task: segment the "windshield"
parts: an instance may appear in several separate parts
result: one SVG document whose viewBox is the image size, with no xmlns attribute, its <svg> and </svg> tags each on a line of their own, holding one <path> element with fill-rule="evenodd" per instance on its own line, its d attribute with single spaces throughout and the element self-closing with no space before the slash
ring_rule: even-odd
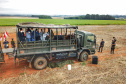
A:
<svg viewBox="0 0 126 84">
<path fill-rule="evenodd" d="M 87 41 L 90 42 L 94 42 L 95 38 L 94 36 L 87 36 Z"/>
</svg>

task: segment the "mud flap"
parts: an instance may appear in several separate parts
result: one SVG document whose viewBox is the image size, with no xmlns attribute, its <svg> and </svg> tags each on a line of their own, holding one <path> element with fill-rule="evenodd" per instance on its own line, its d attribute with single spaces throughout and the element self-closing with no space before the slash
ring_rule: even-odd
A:
<svg viewBox="0 0 126 84">
<path fill-rule="evenodd" d="M 4 54 L 2 53 L 0 53 L 0 63 L 1 63 L 5 62 L 4 58 Z"/>
<path fill-rule="evenodd" d="M 14 56 L 14 57 L 15 67 L 16 65 L 16 57 L 18 56 Z"/>
</svg>

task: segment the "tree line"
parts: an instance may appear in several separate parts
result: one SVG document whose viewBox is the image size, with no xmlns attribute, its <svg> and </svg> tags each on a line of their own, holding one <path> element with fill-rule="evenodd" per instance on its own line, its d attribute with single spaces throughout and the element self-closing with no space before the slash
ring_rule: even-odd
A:
<svg viewBox="0 0 126 84">
<path fill-rule="evenodd" d="M 33 15 L 30 17 L 38 17 L 40 19 L 52 19 L 51 16 L 45 15 Z"/>
<path fill-rule="evenodd" d="M 73 17 L 66 17 L 63 19 L 86 19 L 99 20 L 115 20 L 115 17 L 114 17 L 110 15 L 105 15 L 93 14 L 89 15 L 91 14 L 87 14 L 85 15 Z"/>
<path fill-rule="evenodd" d="M 116 18 L 122 18 L 126 19 L 126 15 L 112 15 Z"/>
</svg>

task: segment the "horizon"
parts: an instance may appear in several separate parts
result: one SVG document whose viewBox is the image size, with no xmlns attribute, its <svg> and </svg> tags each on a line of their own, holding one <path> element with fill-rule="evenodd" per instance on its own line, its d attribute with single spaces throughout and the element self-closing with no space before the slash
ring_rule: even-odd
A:
<svg viewBox="0 0 126 84">
<path fill-rule="evenodd" d="M 18 15 L 28 16 L 33 15 L 46 15 L 44 14 L 0 14 L 1 15 L 13 15 L 11 16 L 15 15 L 13 16 Z M 52 14 L 48 15 L 49 16 L 84 16 L 82 15 L 78 15 L 80 14 L 76 15 L 52 15 L 54 14 L 50 15 Z M 122 15 L 117 14 L 113 15 L 110 16 L 126 16 L 126 15 Z M 97 14 L 100 15 L 111 15 L 109 14 Z M 86 14 L 85 14 L 83 15 L 88 15 Z M 90 15 L 92 15 L 91 13 Z M 95 13 L 94 15 L 96 15 Z"/>
</svg>

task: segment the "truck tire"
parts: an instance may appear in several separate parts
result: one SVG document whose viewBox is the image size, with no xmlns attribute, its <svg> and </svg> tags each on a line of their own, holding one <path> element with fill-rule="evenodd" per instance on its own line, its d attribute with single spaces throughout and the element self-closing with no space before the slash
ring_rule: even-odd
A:
<svg viewBox="0 0 126 84">
<path fill-rule="evenodd" d="M 87 60 L 88 58 L 88 53 L 85 51 L 83 51 L 80 56 L 80 61 L 83 62 Z"/>
<path fill-rule="evenodd" d="M 39 70 L 43 69 L 47 66 L 47 62 L 46 58 L 42 57 L 38 57 L 34 59 L 32 65 L 35 69 Z"/>
</svg>

